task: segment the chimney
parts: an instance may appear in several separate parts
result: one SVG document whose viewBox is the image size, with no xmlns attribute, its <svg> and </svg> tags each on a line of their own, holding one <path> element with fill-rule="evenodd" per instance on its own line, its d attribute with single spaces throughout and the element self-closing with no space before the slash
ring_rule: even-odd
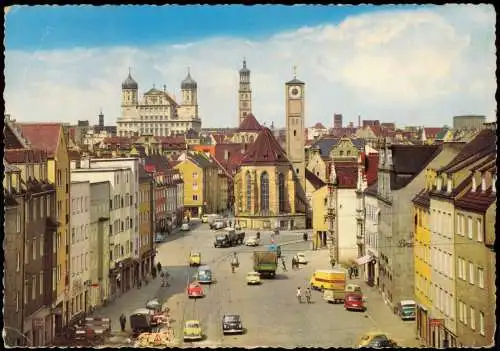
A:
<svg viewBox="0 0 500 351">
<path fill-rule="evenodd" d="M 450 175 L 447 180 L 447 193 L 451 193 L 452 191 L 452 180 L 451 175 Z"/>
<path fill-rule="evenodd" d="M 472 179 L 472 183 L 471 192 L 475 192 L 477 187 L 476 181 L 476 177 L 473 175 Z"/>
<path fill-rule="evenodd" d="M 486 177 L 484 173 L 481 176 L 481 192 L 483 192 L 483 194 L 486 190 Z"/>
</svg>

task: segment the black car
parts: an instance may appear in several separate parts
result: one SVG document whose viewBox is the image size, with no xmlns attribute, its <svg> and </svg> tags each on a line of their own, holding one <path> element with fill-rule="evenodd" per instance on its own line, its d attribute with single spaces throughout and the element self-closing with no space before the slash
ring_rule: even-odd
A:
<svg viewBox="0 0 500 351">
<path fill-rule="evenodd" d="M 394 341 L 389 339 L 384 335 L 377 335 L 365 346 L 363 347 L 372 348 L 393 348 L 397 347 L 397 345 Z"/>
<path fill-rule="evenodd" d="M 229 239 L 230 238 L 226 235 L 218 235 L 215 237 L 214 246 L 215 248 L 220 247 L 226 247 L 230 246 Z"/>
<path fill-rule="evenodd" d="M 231 314 L 227 314 L 223 316 L 222 323 L 223 334 L 236 333 L 243 333 L 243 328 L 241 320 L 241 318 L 239 315 Z"/>
</svg>

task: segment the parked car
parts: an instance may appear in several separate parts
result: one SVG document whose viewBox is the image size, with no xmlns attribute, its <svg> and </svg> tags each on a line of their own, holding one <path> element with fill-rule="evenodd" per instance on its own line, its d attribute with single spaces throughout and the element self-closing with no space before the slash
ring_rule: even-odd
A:
<svg viewBox="0 0 500 351">
<path fill-rule="evenodd" d="M 393 348 L 398 346 L 396 342 L 389 337 L 387 333 L 381 332 L 370 332 L 361 337 L 358 347 L 363 348 L 363 347 L 374 348 Z"/>
<path fill-rule="evenodd" d="M 246 246 L 259 246 L 260 243 L 258 238 L 254 236 L 247 239 L 245 243 Z"/>
<path fill-rule="evenodd" d="M 395 305 L 397 315 L 403 320 L 414 320 L 416 317 L 416 302 L 413 300 L 403 300 L 399 302 L 398 302 L 396 306 Z"/>
<path fill-rule="evenodd" d="M 344 308 L 349 311 L 351 310 L 364 311 L 366 310 L 366 306 L 364 305 L 363 296 L 360 294 L 356 292 L 350 292 L 345 295 L 344 304 Z"/>
<path fill-rule="evenodd" d="M 298 263 L 301 264 L 307 264 L 308 262 L 306 258 L 304 253 L 300 252 L 296 254 L 297 260 L 298 258 Z"/>
<path fill-rule="evenodd" d="M 189 223 L 183 223 L 180 230 L 183 231 L 188 231 L 190 230 L 190 226 Z"/>
<path fill-rule="evenodd" d="M 257 285 L 261 283 L 260 274 L 260 273 L 253 271 L 252 272 L 248 272 L 246 277 L 247 285 Z"/>
<path fill-rule="evenodd" d="M 195 298 L 204 296 L 204 292 L 202 286 L 197 282 L 193 282 L 188 285 L 187 292 L 188 297 L 190 298 L 194 297 Z"/>
<path fill-rule="evenodd" d="M 203 338 L 202 329 L 199 321 L 197 320 L 189 320 L 185 322 L 183 332 L 183 339 L 186 341 L 191 341 L 202 340 Z"/>
<path fill-rule="evenodd" d="M 214 221 L 211 225 L 211 229 L 219 230 L 224 228 L 228 225 L 227 224 L 225 220 L 216 220 L 218 221 Z"/>
<path fill-rule="evenodd" d="M 225 314 L 222 319 L 222 324 L 223 334 L 236 333 L 243 333 L 243 327 L 242 323 L 241 318 L 239 315 L 235 314 Z"/>
<path fill-rule="evenodd" d="M 166 239 L 166 238 L 163 234 L 159 233 L 156 233 L 154 239 L 154 243 L 161 243 L 165 241 Z"/>
</svg>

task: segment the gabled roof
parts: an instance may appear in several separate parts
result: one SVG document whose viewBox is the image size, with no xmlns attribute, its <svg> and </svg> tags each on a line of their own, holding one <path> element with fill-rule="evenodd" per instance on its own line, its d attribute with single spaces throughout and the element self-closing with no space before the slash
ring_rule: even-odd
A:
<svg viewBox="0 0 500 351">
<path fill-rule="evenodd" d="M 226 135 L 222 134 L 212 133 L 211 135 L 214 140 L 216 144 L 222 144 L 224 141 L 226 137 Z"/>
<path fill-rule="evenodd" d="M 494 130 L 490 129 L 484 129 L 471 141 L 467 144 L 464 147 L 458 155 L 447 165 L 438 170 L 438 172 L 454 172 L 468 165 L 489 154 L 493 154 L 496 155 L 496 135 Z"/>
<path fill-rule="evenodd" d="M 224 166 L 227 171 L 232 174 L 239 166 L 243 158 L 245 146 L 243 143 L 232 143 L 228 144 L 215 144 L 215 157 L 220 164 Z M 226 160 L 226 150 L 228 158 Z"/>
<path fill-rule="evenodd" d="M 21 130 L 22 135 L 29 141 L 33 148 L 46 151 L 49 158 L 55 157 L 55 154 L 58 147 L 60 138 L 60 134 L 63 130 L 61 123 L 21 123 L 23 124 L 18 124 Z"/>
<path fill-rule="evenodd" d="M 311 148 L 317 146 L 320 150 L 320 155 L 324 158 L 328 158 L 332 149 L 339 143 L 342 138 L 333 138 L 329 136 L 324 136 L 326 137 L 321 138 L 314 143 Z M 348 138 L 357 149 L 361 152 L 363 152 L 365 148 L 365 140 L 361 138 Z"/>
<path fill-rule="evenodd" d="M 315 129 L 326 129 L 326 128 L 322 123 L 318 122 L 312 127 Z"/>
<path fill-rule="evenodd" d="M 313 173 L 306 168 L 305 170 L 305 174 L 306 178 L 311 184 L 314 188 L 316 190 L 320 188 L 326 184 L 318 177 Z"/>
<path fill-rule="evenodd" d="M 249 113 L 246 117 L 241 123 L 238 129 L 238 131 L 252 131 L 257 132 L 262 130 L 263 128 L 252 113 Z"/>
<path fill-rule="evenodd" d="M 337 188 L 357 188 L 358 172 L 358 166 L 356 162 L 336 162 L 335 165 L 335 170 L 337 178 Z"/>
<path fill-rule="evenodd" d="M 404 187 L 413 180 L 413 178 L 419 174 L 437 155 L 441 151 L 441 147 L 438 145 L 391 145 L 393 169 L 391 173 L 391 189 L 397 190 Z"/>
<path fill-rule="evenodd" d="M 169 168 L 169 163 L 168 158 L 162 155 L 156 154 L 151 154 L 153 155 L 146 156 L 144 159 L 145 165 L 153 165 L 156 169 L 157 171 L 161 171 L 166 172 Z"/>
<path fill-rule="evenodd" d="M 264 128 L 259 134 L 254 143 L 249 148 L 243 157 L 241 164 L 254 164 L 285 163 L 289 163 L 285 152 L 268 128 Z"/>
<path fill-rule="evenodd" d="M 492 187 L 490 187 L 483 192 L 480 186 L 474 192 L 470 189 L 462 195 L 462 196 L 455 200 L 455 206 L 460 209 L 474 212 L 478 213 L 482 213 L 486 212 L 491 205 L 496 199 L 496 192 L 492 192 Z"/>
<path fill-rule="evenodd" d="M 47 158 L 47 154 L 44 150 L 32 149 L 4 149 L 4 160 L 12 164 L 37 163 L 42 163 L 46 162 Z"/>
<path fill-rule="evenodd" d="M 22 136 L 20 132 L 16 128 L 16 126 L 8 122 L 6 124 L 5 122 L 4 135 L 4 141 L 5 149 L 20 149 L 29 147 L 29 146 L 26 142 L 26 141 Z"/>
</svg>

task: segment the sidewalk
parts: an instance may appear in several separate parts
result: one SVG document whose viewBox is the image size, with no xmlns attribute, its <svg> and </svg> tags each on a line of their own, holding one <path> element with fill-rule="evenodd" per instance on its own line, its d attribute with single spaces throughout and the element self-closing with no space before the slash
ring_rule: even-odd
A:
<svg viewBox="0 0 500 351">
<path fill-rule="evenodd" d="M 376 326 L 373 331 L 378 331 L 387 332 L 400 346 L 407 347 L 423 347 L 422 343 L 417 339 L 416 332 L 416 322 L 410 321 L 402 321 L 398 316 L 393 313 L 392 309 L 388 306 L 379 292 L 377 287 L 371 287 L 361 278 L 350 279 L 349 282 L 360 286 L 367 301 L 367 315 L 373 322 Z M 314 264 L 317 269 L 330 267 L 329 260 L 329 253 L 327 249 L 310 252 L 311 258 L 311 264 Z"/>
</svg>

